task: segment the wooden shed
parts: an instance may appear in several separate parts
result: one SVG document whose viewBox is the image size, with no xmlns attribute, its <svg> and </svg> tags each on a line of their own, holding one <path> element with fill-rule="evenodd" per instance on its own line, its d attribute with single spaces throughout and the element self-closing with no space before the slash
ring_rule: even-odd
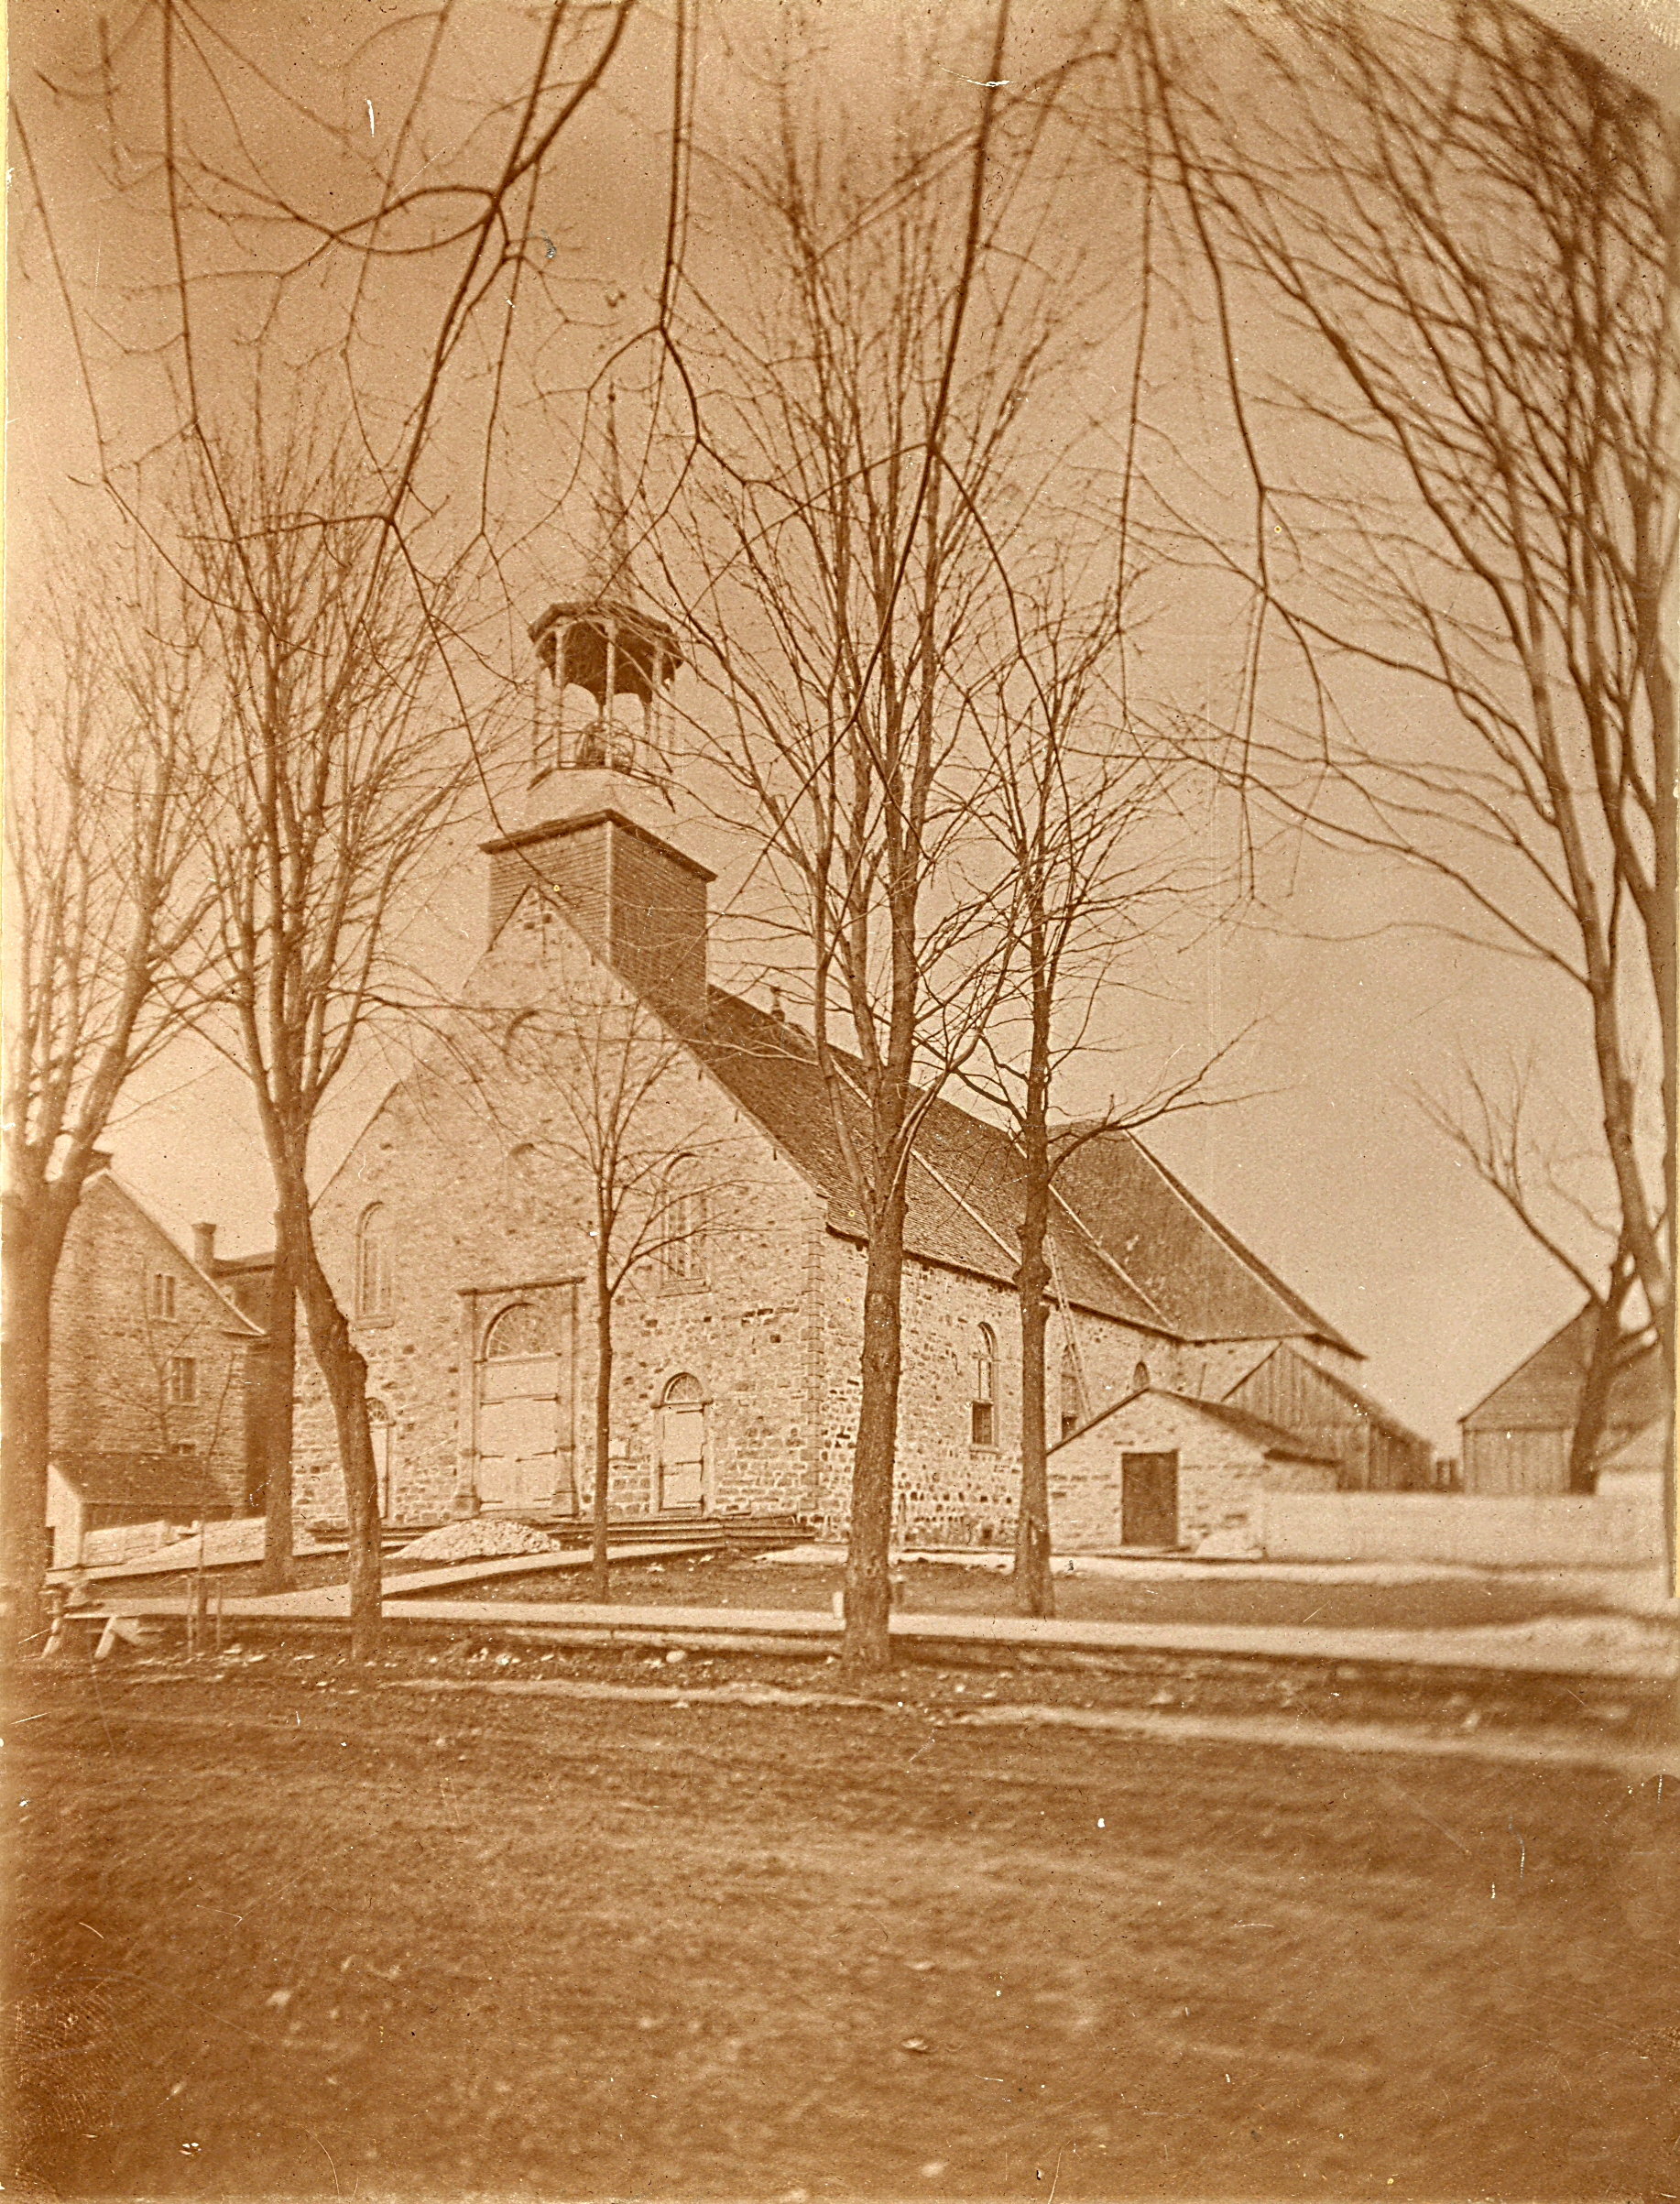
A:
<svg viewBox="0 0 1680 2204">
<path fill-rule="evenodd" d="M 1567 1493 L 1570 1441 L 1593 1344 L 1594 1311 L 1588 1303 L 1461 1419 L 1463 1486 L 1467 1494 Z M 1660 1356 L 1653 1342 L 1625 1366 L 1613 1380 L 1599 1454 L 1600 1462 L 1628 1452 L 1630 1442 L 1661 1425 L 1666 1411 Z"/>
<path fill-rule="evenodd" d="M 1424 1490 L 1431 1486 L 1433 1452 L 1429 1442 L 1411 1430 L 1339 1371 L 1323 1367 L 1286 1339 L 1224 1396 L 1225 1401 L 1307 1441 L 1315 1450 L 1336 1457 L 1340 1489 L 1352 1491 Z"/>
</svg>

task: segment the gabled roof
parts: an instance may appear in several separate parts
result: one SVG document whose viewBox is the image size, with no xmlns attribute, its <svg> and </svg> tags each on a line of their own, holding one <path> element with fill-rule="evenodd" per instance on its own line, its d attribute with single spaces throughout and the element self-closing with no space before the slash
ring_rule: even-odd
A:
<svg viewBox="0 0 1680 2204">
<path fill-rule="evenodd" d="M 802 1031 L 719 989 L 711 988 L 705 1031 L 693 1045 L 725 1089 L 824 1196 L 831 1230 L 861 1240 L 866 1230 L 841 1154 L 813 1042 Z M 924 1118 L 908 1179 L 905 1251 L 921 1260 L 1010 1285 L 1019 1259 L 1020 1158 L 1004 1134 L 949 1103 L 936 1099 Z M 1070 1304 L 1152 1331 L 1171 1331 L 1161 1313 L 1103 1254 L 1060 1205 L 1051 1225 L 1064 1286 Z M 861 1091 L 847 1087 L 848 1129 L 860 1146 L 867 1146 L 867 1107 Z"/>
<path fill-rule="evenodd" d="M 1426 1446 L 1430 1443 L 1403 1424 L 1388 1408 L 1340 1372 L 1312 1359 L 1288 1340 L 1281 1340 L 1275 1349 L 1236 1381 L 1226 1397 L 1227 1401 L 1252 1381 L 1280 1356 L 1290 1356 L 1316 1382 L 1355 1408 L 1385 1434 L 1413 1446 Z"/>
<path fill-rule="evenodd" d="M 1460 1421 L 1463 1430 L 1571 1430 L 1574 1425 L 1590 1358 L 1595 1310 L 1590 1301 L 1477 1403 Z M 1666 1413 L 1660 1354 L 1654 1341 L 1636 1349 L 1613 1380 L 1606 1418 L 1606 1430 L 1639 1431 Z"/>
<path fill-rule="evenodd" d="M 1064 1440 L 1058 1441 L 1048 1449 L 1050 1455 L 1074 1444 L 1109 1419 L 1147 1398 L 1164 1401 L 1205 1417 L 1238 1435 L 1268 1457 L 1336 1467 L 1338 1456 L 1227 1402 L 1211 1401 L 1162 1388 L 1152 1388 L 1132 1394 L 1105 1409 Z"/>
<path fill-rule="evenodd" d="M 1069 1305 L 1165 1336 L 1205 1339 L 1304 1334 L 1356 1352 L 1239 1243 L 1128 1134 L 1114 1132 L 1086 1142 L 1060 1174 L 1049 1225 L 1056 1280 Z M 940 1097 L 925 1108 L 909 1175 L 905 1250 L 914 1257 L 1010 1285 L 1018 1264 L 1025 1165 L 1007 1133 Z M 825 1197 L 830 1229 L 851 1238 L 865 1238 L 810 1036 L 722 989 L 710 988 L 705 1032 L 693 1044 L 723 1086 Z M 860 1086 L 851 1086 L 845 1096 L 849 1129 L 860 1147 L 867 1146 L 867 1110 Z M 1148 1277 L 1113 1244 L 1121 1238 L 1151 1249 Z M 1174 1276 L 1162 1250 L 1173 1257 L 1184 1275 Z M 1140 1224 L 1127 1205 L 1136 1196 Z"/>
<path fill-rule="evenodd" d="M 1161 1311 L 1171 1330 L 1193 1340 L 1305 1336 L 1357 1356 L 1359 1351 L 1265 1265 L 1129 1132 L 1100 1133 L 1071 1152 L 1057 1177 L 1062 1195 L 1109 1258 Z"/>
<path fill-rule="evenodd" d="M 83 1188 L 82 1200 L 96 1197 L 99 1187 L 107 1186 L 126 1206 L 147 1231 L 199 1283 L 225 1314 L 228 1320 L 224 1328 L 240 1336 L 263 1337 L 262 1328 L 245 1315 L 223 1287 L 192 1259 L 134 1192 L 107 1169 L 89 1180 Z"/>
<path fill-rule="evenodd" d="M 86 1504 L 97 1506 L 156 1507 L 162 1515 L 202 1516 L 209 1510 L 227 1511 L 228 1500 L 204 1464 L 196 1457 L 138 1453 L 55 1452 L 50 1457 L 51 1467 Z"/>
</svg>

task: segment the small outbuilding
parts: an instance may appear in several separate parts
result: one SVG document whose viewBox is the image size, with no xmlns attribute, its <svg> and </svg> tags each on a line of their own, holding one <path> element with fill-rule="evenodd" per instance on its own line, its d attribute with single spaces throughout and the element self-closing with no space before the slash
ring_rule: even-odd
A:
<svg viewBox="0 0 1680 2204">
<path fill-rule="evenodd" d="M 51 1566 L 59 1568 L 126 1559 L 130 1550 L 144 1551 L 162 1543 L 170 1530 L 182 1530 L 196 1522 L 228 1518 L 235 1511 L 204 1462 L 186 1457 L 142 1453 L 58 1454 L 49 1461 L 48 1522 L 52 1537 Z M 114 1540 L 110 1534 L 120 1530 L 134 1535 Z"/>
<path fill-rule="evenodd" d="M 1461 1419 L 1463 1484 L 1466 1493 L 1500 1496 L 1562 1494 L 1570 1491 L 1569 1450 L 1591 1357 L 1595 1312 L 1590 1303 L 1545 1341 Z M 1612 1381 L 1594 1473 L 1660 1473 L 1664 1458 L 1667 1406 L 1660 1353 L 1654 1342 L 1634 1344 Z"/>
<path fill-rule="evenodd" d="M 1049 1457 L 1050 1500 L 1058 1552 L 1151 1549 L 1225 1555 L 1259 1555 L 1264 1546 L 1264 1496 L 1270 1492 L 1335 1492 L 1338 1484 L 1338 1455 L 1334 1446 L 1303 1437 L 1231 1403 L 1151 1388 L 1124 1400 L 1052 1448 Z"/>
</svg>

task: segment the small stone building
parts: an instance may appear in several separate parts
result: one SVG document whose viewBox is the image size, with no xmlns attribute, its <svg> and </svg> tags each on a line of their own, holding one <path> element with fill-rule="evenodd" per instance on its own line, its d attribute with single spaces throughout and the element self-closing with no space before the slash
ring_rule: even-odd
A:
<svg viewBox="0 0 1680 2204">
<path fill-rule="evenodd" d="M 67 1233 L 53 1291 L 50 1373 L 50 1449 L 53 1459 L 86 1463 L 99 1457 L 193 1461 L 191 1481 L 235 1511 L 249 1501 L 245 1422 L 245 1357 L 263 1333 L 106 1167 L 89 1178 Z"/>
<path fill-rule="evenodd" d="M 1221 1557 L 1260 1554 L 1264 1548 L 1264 1495 L 1272 1492 L 1328 1492 L 1337 1489 L 1339 1459 L 1333 1447 L 1318 1446 L 1226 1401 L 1209 1401 L 1153 1387 L 1115 1406 L 1051 1450 L 1048 1466 L 1052 1520 L 1057 1551 L 1073 1553 L 1132 1548 L 1191 1551 Z"/>
</svg>

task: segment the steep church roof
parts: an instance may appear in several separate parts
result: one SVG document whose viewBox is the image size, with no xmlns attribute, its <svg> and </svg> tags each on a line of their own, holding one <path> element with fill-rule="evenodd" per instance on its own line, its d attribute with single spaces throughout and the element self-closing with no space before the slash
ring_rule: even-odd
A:
<svg viewBox="0 0 1680 2204">
<path fill-rule="evenodd" d="M 1236 1237 L 1131 1133 L 1115 1131 L 1097 1135 L 1072 1152 L 1057 1175 L 1061 1194 L 1105 1252 L 1159 1308 L 1172 1331 L 1199 1340 L 1301 1336 L 1314 1337 L 1351 1355 L 1359 1352 Z"/>
<path fill-rule="evenodd" d="M 1159 1334 L 1204 1339 L 1309 1335 L 1357 1352 L 1264 1267 L 1127 1133 L 1093 1139 L 1064 1166 L 1052 1210 L 1050 1238 L 1062 1293 L 1072 1305 Z M 1017 1265 L 1024 1175 L 1020 1153 L 1003 1131 L 942 1097 L 927 1107 L 907 1182 L 906 1253 L 1009 1285 Z M 706 1026 L 693 1045 L 722 1085 L 825 1197 L 830 1228 L 848 1238 L 865 1238 L 810 1036 L 715 987 L 709 989 Z M 848 1084 L 849 1129 L 861 1145 L 867 1141 L 866 1103 L 859 1086 Z M 1118 1250 L 1121 1239 L 1146 1251 L 1147 1271 Z"/>
</svg>

